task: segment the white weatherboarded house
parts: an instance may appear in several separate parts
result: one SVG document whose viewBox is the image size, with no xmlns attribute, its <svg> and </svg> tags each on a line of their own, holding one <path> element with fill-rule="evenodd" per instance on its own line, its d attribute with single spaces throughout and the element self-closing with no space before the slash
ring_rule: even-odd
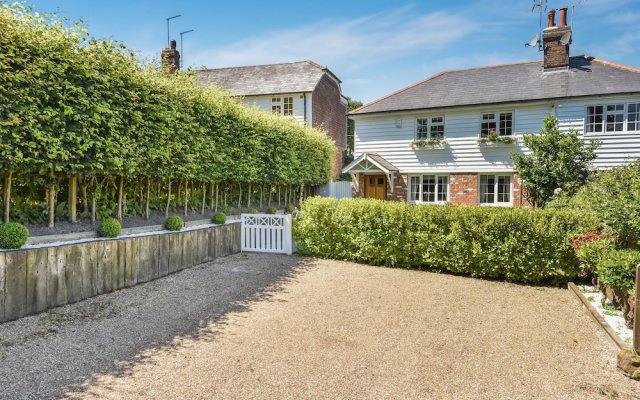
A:
<svg viewBox="0 0 640 400">
<path fill-rule="evenodd" d="M 640 158 L 640 70 L 587 56 L 569 57 L 571 27 L 566 25 L 566 10 L 561 10 L 561 21 L 557 27 L 551 15 L 549 27 L 543 33 L 545 52 L 543 61 L 538 61 L 443 72 L 367 104 L 349 114 L 355 121 L 355 160 L 342 170 L 352 175 L 356 196 L 410 201 L 417 203 L 446 203 L 476 205 L 518 206 L 525 202 L 510 156 L 512 152 L 527 152 L 522 143 L 522 133 L 534 133 L 540 130 L 544 118 L 550 114 L 557 117 L 562 130 L 575 129 L 587 140 L 600 139 L 602 143 L 593 166 L 600 169 L 623 165 Z M 513 142 L 486 141 L 497 136 Z"/>
</svg>

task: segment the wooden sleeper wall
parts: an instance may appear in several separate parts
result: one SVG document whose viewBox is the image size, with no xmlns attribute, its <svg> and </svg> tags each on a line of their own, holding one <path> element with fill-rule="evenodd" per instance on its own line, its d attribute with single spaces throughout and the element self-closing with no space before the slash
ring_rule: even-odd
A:
<svg viewBox="0 0 640 400">
<path fill-rule="evenodd" d="M 0 252 L 0 322 L 12 320 L 41 312 L 54 307 L 72 303 L 98 295 L 146 282 L 222 257 L 240 252 L 240 223 L 229 224 L 187 231 L 108 240 L 102 240 L 57 246 Z"/>
</svg>

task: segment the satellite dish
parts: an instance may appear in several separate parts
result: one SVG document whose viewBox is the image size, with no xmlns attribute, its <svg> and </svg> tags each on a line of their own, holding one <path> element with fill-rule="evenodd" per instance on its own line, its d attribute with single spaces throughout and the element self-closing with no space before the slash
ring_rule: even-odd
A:
<svg viewBox="0 0 640 400">
<path fill-rule="evenodd" d="M 571 41 L 571 33 L 570 31 L 563 34 L 560 40 L 560 42 L 562 45 L 566 45 L 570 43 Z"/>
<path fill-rule="evenodd" d="M 538 43 L 538 35 L 535 35 L 529 42 L 524 45 L 527 47 L 535 47 Z"/>
</svg>

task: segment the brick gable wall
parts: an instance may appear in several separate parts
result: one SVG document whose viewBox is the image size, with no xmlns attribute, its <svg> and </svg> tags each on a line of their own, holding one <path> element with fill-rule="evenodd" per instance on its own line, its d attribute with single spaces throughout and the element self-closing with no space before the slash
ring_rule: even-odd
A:
<svg viewBox="0 0 640 400">
<path fill-rule="evenodd" d="M 333 174 L 334 179 L 340 175 L 343 165 L 343 152 L 346 146 L 346 105 L 342 104 L 340 87 L 336 82 L 325 74 L 321 79 L 312 95 L 312 126 L 325 129 L 336 144 L 336 150 Z"/>
</svg>

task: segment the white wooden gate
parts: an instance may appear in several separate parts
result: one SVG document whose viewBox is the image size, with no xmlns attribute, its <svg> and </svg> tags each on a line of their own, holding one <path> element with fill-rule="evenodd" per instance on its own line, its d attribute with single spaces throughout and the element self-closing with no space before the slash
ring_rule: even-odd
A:
<svg viewBox="0 0 640 400">
<path fill-rule="evenodd" d="M 257 252 L 276 253 L 292 255 L 292 230 L 291 215 L 255 214 L 241 214 L 241 251 Z"/>
</svg>

